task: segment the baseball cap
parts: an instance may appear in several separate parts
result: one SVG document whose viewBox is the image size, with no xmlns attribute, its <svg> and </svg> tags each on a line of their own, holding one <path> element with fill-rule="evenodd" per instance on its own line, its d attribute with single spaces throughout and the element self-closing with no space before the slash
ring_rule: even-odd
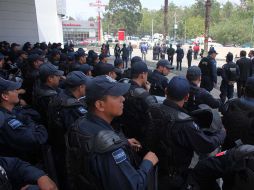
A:
<svg viewBox="0 0 254 190">
<path fill-rule="evenodd" d="M 217 54 L 218 54 L 215 49 L 211 48 L 213 49 L 209 50 L 208 54 L 210 55 L 214 53 Z"/>
<path fill-rule="evenodd" d="M 87 93 L 86 95 L 87 99 L 91 99 L 98 100 L 107 95 L 116 96 L 121 96 L 127 93 L 130 87 L 130 84 L 128 83 L 119 83 L 115 80 L 110 77 L 105 75 L 101 75 L 91 79 L 87 88 Z"/>
<path fill-rule="evenodd" d="M 131 60 L 131 67 L 136 63 L 142 61 L 142 58 L 138 56 L 134 56 Z"/>
<path fill-rule="evenodd" d="M 90 80 L 89 77 L 86 76 L 83 72 L 79 71 L 71 71 L 73 72 L 68 73 L 67 77 L 66 75 L 65 85 L 72 87 L 78 86 L 83 84 L 86 85 L 88 84 Z"/>
<path fill-rule="evenodd" d="M 85 73 L 86 73 L 93 70 L 93 66 L 91 66 L 88 64 L 84 64 L 80 65 L 77 69 L 77 70 L 82 72 Z"/>
<path fill-rule="evenodd" d="M 148 72 L 148 68 L 145 62 L 141 61 L 138 62 L 136 62 L 133 66 L 132 64 L 131 70 L 131 74 L 140 74 L 144 72 Z"/>
<path fill-rule="evenodd" d="M 167 86 L 167 95 L 171 98 L 172 98 L 177 101 L 183 100 L 185 96 L 187 96 L 190 90 L 190 86 L 188 80 L 183 77 L 178 76 L 174 76 L 170 81 Z"/>
<path fill-rule="evenodd" d="M 56 68 L 53 64 L 49 63 L 46 63 L 42 64 L 39 68 L 39 72 L 40 76 L 46 77 L 52 75 L 60 76 L 64 75 L 64 72 L 60 70 L 56 69 Z"/>
<path fill-rule="evenodd" d="M 30 54 L 28 57 L 28 61 L 31 62 L 33 62 L 39 60 L 43 61 L 43 58 L 38 54 Z"/>
<path fill-rule="evenodd" d="M 108 63 L 104 63 L 106 64 L 101 64 L 99 65 L 98 74 L 96 75 L 105 75 L 109 73 L 110 72 L 114 71 L 114 73 L 116 69 L 115 68 L 112 64 Z"/>
<path fill-rule="evenodd" d="M 192 80 L 192 79 L 195 80 L 196 78 L 201 76 L 201 69 L 197 66 L 192 66 L 188 68 L 186 76 L 187 76 L 187 79 Z"/>
<path fill-rule="evenodd" d="M 170 62 L 168 60 L 162 59 L 158 61 L 157 66 L 160 66 L 165 67 L 171 70 L 175 69 L 174 68 L 171 64 L 170 66 Z"/>
<path fill-rule="evenodd" d="M 2 78 L 0 78 L 0 91 L 12 91 L 20 88 L 22 84 L 21 82 L 16 82 L 8 80 L 6 80 Z"/>
</svg>

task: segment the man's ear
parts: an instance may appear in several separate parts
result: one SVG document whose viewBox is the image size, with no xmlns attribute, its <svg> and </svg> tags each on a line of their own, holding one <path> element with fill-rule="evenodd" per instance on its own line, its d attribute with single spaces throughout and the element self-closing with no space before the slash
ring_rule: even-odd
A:
<svg viewBox="0 0 254 190">
<path fill-rule="evenodd" d="M 100 100 L 98 100 L 95 102 L 95 106 L 98 111 L 103 112 L 105 110 L 104 107 L 104 101 Z"/>
<path fill-rule="evenodd" d="M 184 102 L 187 102 L 189 98 L 189 94 L 184 97 Z"/>
</svg>

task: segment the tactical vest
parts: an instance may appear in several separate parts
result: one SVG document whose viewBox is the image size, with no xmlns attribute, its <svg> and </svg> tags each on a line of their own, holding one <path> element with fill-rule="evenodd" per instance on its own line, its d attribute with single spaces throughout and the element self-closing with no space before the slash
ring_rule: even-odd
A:
<svg viewBox="0 0 254 190">
<path fill-rule="evenodd" d="M 205 57 L 203 58 L 202 59 L 199 64 L 199 66 L 201 70 L 202 76 L 211 76 L 212 74 L 212 69 L 211 71 L 212 65 L 211 66 L 212 62 L 211 64 L 211 58 Z"/>
<path fill-rule="evenodd" d="M 237 65 L 234 63 L 229 63 L 227 67 L 225 68 L 226 74 L 227 76 L 229 81 L 231 81 L 236 82 L 238 78 L 237 73 Z"/>
<path fill-rule="evenodd" d="M 173 139 L 172 132 L 174 128 L 176 123 L 182 123 L 192 121 L 194 120 L 188 115 L 175 109 L 170 107 L 163 104 L 154 104 L 148 109 L 148 113 L 150 122 L 148 130 L 148 134 L 154 135 L 156 140 L 152 142 L 147 142 L 149 149 L 155 151 L 160 161 L 159 164 L 159 172 L 163 173 L 167 175 L 174 176 L 182 172 L 181 166 L 176 166 L 176 161 L 174 156 L 177 146 Z"/>
<path fill-rule="evenodd" d="M 88 112 L 84 109 L 84 105 L 78 100 L 74 98 L 70 97 L 66 98 L 67 97 L 56 96 L 50 101 L 48 109 L 48 113 L 49 139 L 55 146 L 64 147 L 64 136 L 66 132 L 66 130 L 63 123 L 62 124 L 62 119 L 60 113 L 62 109 L 67 108 L 76 107 L 80 106 L 81 111 L 83 111 L 85 115 L 86 112 Z"/>
<path fill-rule="evenodd" d="M 78 119 L 78 120 L 68 132 L 65 137 L 66 146 L 67 148 L 66 155 L 67 171 L 69 179 L 68 179 L 70 186 L 70 190 L 84 190 L 82 189 L 91 190 L 99 190 L 103 189 L 98 181 L 93 174 L 90 167 L 91 165 L 90 163 L 93 153 L 101 154 L 112 151 L 118 148 L 126 147 L 128 141 L 124 140 L 113 131 L 109 130 L 102 130 L 98 129 L 98 125 L 88 121 L 85 117 Z M 80 126 L 84 127 L 85 126 L 93 129 L 95 131 L 91 133 L 83 131 L 85 130 L 80 131 Z"/>
<path fill-rule="evenodd" d="M 165 89 L 162 87 L 160 75 L 159 77 L 158 74 L 154 74 L 149 77 L 150 78 L 149 80 L 151 84 L 150 94 L 152 95 L 161 96 L 165 96 Z"/>
<path fill-rule="evenodd" d="M 223 145 L 224 149 L 228 149 L 231 148 L 235 146 L 235 141 L 239 140 L 239 139 L 245 144 L 250 144 L 254 145 L 254 106 L 247 102 L 243 99 L 232 99 L 227 102 L 225 106 L 225 110 L 226 110 L 223 117 L 223 123 L 227 131 L 227 135 Z"/>
</svg>

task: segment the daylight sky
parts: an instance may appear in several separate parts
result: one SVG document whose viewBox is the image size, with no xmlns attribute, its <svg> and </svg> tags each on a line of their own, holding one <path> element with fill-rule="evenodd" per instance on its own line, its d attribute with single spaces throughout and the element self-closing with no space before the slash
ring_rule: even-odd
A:
<svg viewBox="0 0 254 190">
<path fill-rule="evenodd" d="M 66 0 L 67 15 L 75 18 L 79 18 L 86 19 L 92 16 L 93 17 L 97 16 L 97 9 L 92 7 L 89 7 L 89 3 L 97 1 L 95 0 Z M 160 9 L 160 7 L 164 4 L 164 0 L 140 0 L 142 4 L 143 7 L 150 9 Z M 195 0 L 169 0 L 169 2 L 172 2 L 180 6 L 189 6 L 195 2 Z M 230 2 L 239 4 L 238 3 L 241 1 L 239 0 L 229 0 Z M 108 0 L 101 0 L 103 4 L 106 4 L 110 1 Z M 227 1 L 227 0 L 217 0 L 222 3 L 228 2 Z"/>
</svg>

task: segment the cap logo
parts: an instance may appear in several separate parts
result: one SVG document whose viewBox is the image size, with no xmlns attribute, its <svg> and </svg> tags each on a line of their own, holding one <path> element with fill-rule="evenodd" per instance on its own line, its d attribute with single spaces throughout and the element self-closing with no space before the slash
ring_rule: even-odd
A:
<svg viewBox="0 0 254 190">
<path fill-rule="evenodd" d="M 106 78 L 110 81 L 108 82 L 114 83 L 117 81 L 115 80 L 109 76 L 106 76 Z"/>
</svg>

